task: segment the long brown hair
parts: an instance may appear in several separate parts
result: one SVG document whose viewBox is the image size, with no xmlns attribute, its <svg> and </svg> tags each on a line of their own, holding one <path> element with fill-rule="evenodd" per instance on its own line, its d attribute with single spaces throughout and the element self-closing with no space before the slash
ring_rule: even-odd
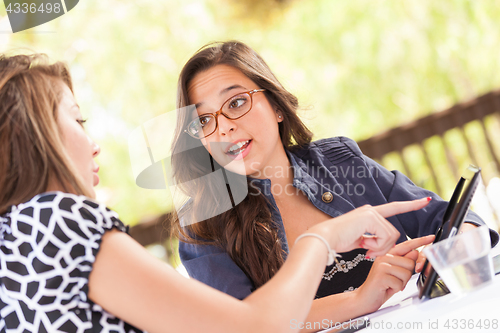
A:
<svg viewBox="0 0 500 333">
<path fill-rule="evenodd" d="M 57 112 L 62 92 L 61 85 L 66 84 L 72 91 L 72 83 L 68 68 L 61 62 L 49 64 L 46 56 L 41 54 L 8 56 L 0 53 L 0 194 L 0 214 L 5 213 L 9 206 L 28 201 L 34 196 L 47 190 L 49 180 L 53 180 L 60 184 L 66 192 L 89 195 L 76 173 L 74 167 L 64 151 L 57 124 Z"/>
<path fill-rule="evenodd" d="M 257 289 L 274 275 L 284 262 L 284 255 L 276 226 L 272 220 L 267 200 L 255 187 L 247 183 L 249 195 L 234 208 L 217 216 L 182 228 L 178 218 L 173 229 L 184 241 L 192 243 L 206 243 L 222 247 L 252 281 Z M 237 41 L 228 42 L 208 44 L 201 48 L 184 66 L 179 77 L 177 108 L 183 108 L 190 104 L 187 91 L 191 80 L 199 73 L 221 64 L 231 66 L 239 70 L 261 88 L 265 89 L 265 95 L 273 108 L 279 110 L 283 118 L 279 125 L 280 138 L 285 149 L 292 150 L 296 147 L 308 144 L 311 140 L 312 134 L 297 115 L 298 99 L 284 88 L 261 57 L 247 45 Z M 193 138 L 183 132 L 190 119 L 189 112 L 179 112 L 174 140 L 172 147 L 172 165 L 174 179 L 183 192 L 191 197 L 191 219 L 196 215 L 196 211 L 208 209 L 217 205 L 217 184 L 204 184 L 189 182 L 213 171 L 201 162 L 201 154 L 177 154 L 193 147 Z M 215 170 L 221 167 L 212 159 Z"/>
</svg>

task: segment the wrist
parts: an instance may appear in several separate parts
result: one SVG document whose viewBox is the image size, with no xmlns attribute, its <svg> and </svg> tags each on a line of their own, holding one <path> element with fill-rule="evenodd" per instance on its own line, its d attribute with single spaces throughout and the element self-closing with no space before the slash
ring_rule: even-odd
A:
<svg viewBox="0 0 500 333">
<path fill-rule="evenodd" d="M 321 223 L 314 226 L 307 230 L 307 233 L 314 233 L 319 235 L 323 237 L 328 243 L 331 249 L 336 251 L 337 246 L 337 242 L 333 236 L 331 232 L 330 228 L 323 223 Z"/>
<path fill-rule="evenodd" d="M 337 257 L 341 256 L 337 254 L 335 250 L 331 249 L 329 242 L 322 236 L 320 234 L 316 233 L 303 233 L 295 240 L 295 244 L 296 243 L 300 240 L 307 237 L 315 238 L 323 243 L 324 246 L 327 251 L 327 261 L 326 266 L 331 266 L 336 261 L 338 265 Z"/>
<path fill-rule="evenodd" d="M 356 304 L 356 308 L 357 316 L 359 316 L 372 312 L 367 301 L 365 300 L 364 293 L 364 282 L 362 285 L 352 292 L 351 299 L 354 304 Z"/>
<path fill-rule="evenodd" d="M 353 291 L 347 292 L 348 296 L 343 304 L 343 305 L 349 312 L 350 316 L 349 320 L 366 314 L 372 312 L 368 306 L 369 305 L 364 298 L 362 285 Z"/>
</svg>

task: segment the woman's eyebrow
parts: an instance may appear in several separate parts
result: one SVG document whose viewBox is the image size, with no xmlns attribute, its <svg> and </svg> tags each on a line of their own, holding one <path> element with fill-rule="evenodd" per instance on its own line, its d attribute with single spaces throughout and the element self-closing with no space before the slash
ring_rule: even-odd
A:
<svg viewBox="0 0 500 333">
<path fill-rule="evenodd" d="M 240 85 L 236 84 L 231 86 L 230 86 L 220 91 L 219 95 L 222 95 L 230 91 L 231 90 L 239 88 L 241 88 L 245 89 L 246 88 Z"/>
<path fill-rule="evenodd" d="M 226 93 L 234 89 L 240 88 L 242 89 L 246 89 L 246 88 L 238 84 L 234 84 L 236 85 L 232 85 L 220 91 L 219 94 L 221 96 Z M 200 102 L 196 104 L 195 103 L 195 108 L 198 108 L 204 104 L 204 102 Z"/>
</svg>

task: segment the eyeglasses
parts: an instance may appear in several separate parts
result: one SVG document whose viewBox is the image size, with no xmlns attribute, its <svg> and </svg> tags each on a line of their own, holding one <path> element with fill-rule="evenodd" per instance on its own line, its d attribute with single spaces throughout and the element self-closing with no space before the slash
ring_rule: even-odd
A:
<svg viewBox="0 0 500 333">
<path fill-rule="evenodd" d="M 250 91 L 237 94 L 225 101 L 221 108 L 217 112 L 204 114 L 195 119 L 189 123 L 184 131 L 194 138 L 198 139 L 205 138 L 214 133 L 218 127 L 218 115 L 222 115 L 229 119 L 233 120 L 241 118 L 251 110 L 253 102 L 252 96 L 256 93 L 265 91 L 265 89 L 255 89 Z"/>
</svg>

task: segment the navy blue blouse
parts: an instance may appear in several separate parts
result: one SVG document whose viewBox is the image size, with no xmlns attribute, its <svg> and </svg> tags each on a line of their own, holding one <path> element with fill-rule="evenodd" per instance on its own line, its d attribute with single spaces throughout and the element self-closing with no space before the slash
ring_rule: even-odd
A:
<svg viewBox="0 0 500 333">
<path fill-rule="evenodd" d="M 287 153 L 294 172 L 293 186 L 303 191 L 314 206 L 331 217 L 336 217 L 366 204 L 374 206 L 394 201 L 412 200 L 430 196 L 433 200 L 423 209 L 387 218 L 401 234 L 398 243 L 405 241 L 407 237 L 415 238 L 435 233 L 440 225 L 447 203 L 434 193 L 416 186 L 404 175 L 398 171 L 389 171 L 363 154 L 353 140 L 343 137 L 336 137 L 316 141 L 301 149 Z M 191 277 L 239 299 L 245 298 L 255 289 L 253 283 L 223 249 L 211 245 L 179 243 L 180 259 Z M 342 292 L 355 290 L 364 282 L 374 261 L 365 257 L 366 250 L 358 249 L 347 253 L 341 253 L 342 257 L 339 262 L 327 267 L 316 296 L 318 298 Z M 259 189 L 269 200 L 273 219 L 276 223 L 281 243 L 285 253 L 289 253 L 289 245 L 287 241 L 282 219 L 271 192 L 271 180 L 253 179 L 249 185 Z M 469 212 L 466 221 L 479 225 L 485 224 L 475 213 Z M 498 233 L 491 231 L 492 244 L 498 243 Z"/>
</svg>

